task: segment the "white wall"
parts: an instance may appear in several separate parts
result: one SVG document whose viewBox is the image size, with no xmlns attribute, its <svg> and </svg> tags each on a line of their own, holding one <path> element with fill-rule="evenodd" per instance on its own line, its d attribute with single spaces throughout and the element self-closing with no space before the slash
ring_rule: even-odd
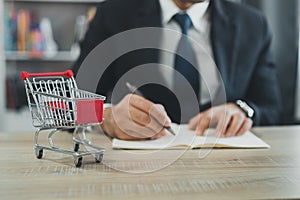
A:
<svg viewBox="0 0 300 200">
<path fill-rule="evenodd" d="M 4 9 L 3 0 L 1 0 L 0 3 L 0 131 L 4 130 L 3 129 L 3 125 L 5 108 L 5 73 L 6 75 L 5 68 L 4 47 Z"/>
<path fill-rule="evenodd" d="M 296 120 L 300 121 L 300 50 L 298 50 L 298 67 L 297 80 L 298 78 L 297 82 L 296 93 L 295 109 L 296 109 L 295 113 L 296 117 L 295 115 Z M 299 34 L 299 49 L 300 47 L 300 13 L 299 15 L 300 11 L 300 3 L 298 3 L 298 22 L 299 26 L 298 24 Z"/>
<path fill-rule="evenodd" d="M 297 85 L 296 90 L 297 88 L 296 95 L 296 103 L 295 101 L 296 107 L 295 107 L 296 109 L 295 116 L 298 121 L 300 121 L 300 51 L 299 49 L 298 56 L 298 71 L 297 75 L 298 79 L 297 81 Z M 299 48 L 300 46 L 300 38 L 299 40 Z M 300 15 L 299 17 L 299 24 L 300 22 Z M 299 32 L 299 39 L 300 37 L 300 30 Z M 300 3 L 299 6 L 300 7 Z M 300 8 L 298 9 L 300 10 Z M 300 25 L 299 26 L 300 28 Z"/>
<path fill-rule="evenodd" d="M 296 105 L 296 118 L 299 122 L 300 120 L 300 63 L 299 61 L 298 72 L 298 79 L 297 90 Z M 299 58 L 300 60 L 300 56 L 299 54 Z"/>
</svg>

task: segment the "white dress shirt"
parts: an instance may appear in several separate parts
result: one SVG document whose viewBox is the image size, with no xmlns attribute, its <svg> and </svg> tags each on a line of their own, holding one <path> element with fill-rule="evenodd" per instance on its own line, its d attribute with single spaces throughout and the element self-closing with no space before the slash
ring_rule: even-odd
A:
<svg viewBox="0 0 300 200">
<path fill-rule="evenodd" d="M 208 9 L 210 0 L 207 0 L 201 3 L 196 3 L 186 11 L 192 21 L 192 25 L 188 32 L 188 36 L 198 43 L 192 42 L 192 45 L 195 51 L 195 54 L 197 58 L 198 65 L 199 68 L 204 67 L 210 67 L 210 73 L 211 77 L 200 77 L 201 85 L 201 92 L 200 96 L 202 105 L 203 104 L 210 102 L 216 91 L 219 86 L 217 76 L 217 69 L 213 66 L 205 66 L 202 61 L 201 57 L 206 56 L 210 56 L 213 60 L 213 55 L 211 42 L 210 37 L 210 28 L 211 24 L 210 22 Z M 159 0 L 161 8 L 162 14 L 162 27 L 165 28 L 177 31 L 181 33 L 181 29 L 177 22 L 172 19 L 175 14 L 180 13 L 184 13 L 176 5 L 172 0 Z M 160 63 L 170 67 L 174 67 L 175 54 L 169 53 L 163 50 L 160 56 Z M 171 72 L 165 68 L 160 68 L 161 72 L 168 86 L 173 87 L 173 74 L 170 74 Z M 177 45 L 179 41 L 175 41 L 171 44 L 165 44 L 164 41 L 164 37 L 171 37 L 164 34 L 162 41 L 162 48 L 166 45 L 168 45 L 168 49 L 176 51 Z M 212 94 L 209 93 L 206 82 L 209 80 L 210 84 L 210 90 Z M 199 49 L 198 45 L 202 46 L 202 49 Z"/>
</svg>

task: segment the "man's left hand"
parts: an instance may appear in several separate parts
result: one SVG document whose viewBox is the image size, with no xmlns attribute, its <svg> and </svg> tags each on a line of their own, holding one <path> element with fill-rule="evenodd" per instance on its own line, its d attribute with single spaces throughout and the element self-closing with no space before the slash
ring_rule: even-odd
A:
<svg viewBox="0 0 300 200">
<path fill-rule="evenodd" d="M 216 127 L 215 132 L 215 136 L 227 137 L 243 135 L 246 131 L 250 130 L 254 122 L 249 118 L 246 115 L 238 106 L 233 103 L 229 103 L 218 106 L 213 107 L 199 114 L 192 118 L 189 122 L 189 128 L 192 130 L 196 130 L 196 136 L 202 136 L 205 130 L 212 126 Z"/>
</svg>

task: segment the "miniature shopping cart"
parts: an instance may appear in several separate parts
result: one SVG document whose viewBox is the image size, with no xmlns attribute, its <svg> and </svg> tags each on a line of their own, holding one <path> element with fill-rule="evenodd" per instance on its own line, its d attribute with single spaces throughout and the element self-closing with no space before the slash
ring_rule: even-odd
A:
<svg viewBox="0 0 300 200">
<path fill-rule="evenodd" d="M 103 105 L 105 97 L 92 93 L 78 89 L 71 70 L 63 72 L 35 73 L 22 72 L 20 77 L 24 80 L 28 103 L 31 114 L 33 126 L 37 128 L 34 140 L 34 145 L 36 156 L 40 160 L 43 156 L 43 151 L 44 149 L 72 155 L 74 158 L 76 167 L 80 167 L 82 164 L 82 157 L 88 155 L 94 155 L 96 162 L 101 162 L 103 158 L 104 149 L 95 146 L 87 139 L 86 134 L 87 127 L 100 124 L 103 119 Z M 54 145 L 52 137 L 56 132 L 65 131 L 67 130 L 74 130 L 72 139 L 73 145 L 72 151 L 63 149 Z M 48 138 L 49 146 L 43 146 L 38 143 L 39 132 L 46 131 L 50 132 Z M 79 151 L 80 144 L 85 146 L 86 151 Z M 82 136 L 80 139 L 80 132 Z"/>
</svg>

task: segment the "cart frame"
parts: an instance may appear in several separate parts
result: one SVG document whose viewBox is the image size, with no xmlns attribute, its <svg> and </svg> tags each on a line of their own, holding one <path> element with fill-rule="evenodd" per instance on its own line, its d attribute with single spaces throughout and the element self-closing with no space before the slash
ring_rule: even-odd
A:
<svg viewBox="0 0 300 200">
<path fill-rule="evenodd" d="M 99 125 L 103 122 L 103 104 L 106 97 L 96 94 L 78 89 L 72 70 L 68 70 L 64 72 L 33 73 L 21 72 L 21 77 L 24 82 L 29 109 L 31 113 L 32 121 L 33 126 L 37 128 L 34 139 L 34 146 L 36 157 L 40 160 L 43 156 L 43 149 L 70 155 L 74 156 L 74 162 L 76 167 L 80 167 L 82 164 L 82 157 L 93 154 L 97 163 L 102 161 L 105 149 L 103 148 L 95 146 L 87 139 L 86 135 L 87 127 Z M 73 146 L 72 150 L 63 149 L 54 145 L 53 138 L 52 138 L 55 133 L 74 129 L 72 138 Z M 39 134 L 45 131 L 51 132 L 48 135 L 48 140 L 49 146 L 44 146 L 39 144 Z M 87 147 L 93 150 L 79 151 L 80 145 Z M 82 138 L 79 135 L 81 132 Z"/>
</svg>

